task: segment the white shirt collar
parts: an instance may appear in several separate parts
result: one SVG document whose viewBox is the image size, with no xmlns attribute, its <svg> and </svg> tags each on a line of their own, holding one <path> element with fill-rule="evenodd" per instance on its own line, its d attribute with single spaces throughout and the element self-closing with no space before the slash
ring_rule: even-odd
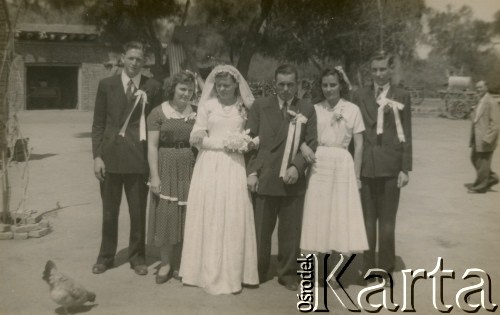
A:
<svg viewBox="0 0 500 315">
<path fill-rule="evenodd" d="M 129 78 L 125 71 L 122 71 L 121 74 L 121 79 L 124 90 L 126 92 L 128 86 L 129 80 L 133 80 L 132 81 L 135 87 L 135 90 L 139 89 L 140 82 L 141 78 L 141 73 L 137 74 L 135 77 L 131 78 Z"/>
<path fill-rule="evenodd" d="M 277 96 L 279 104 L 279 108 L 282 109 L 283 107 L 283 105 L 285 101 L 278 96 Z M 294 99 L 294 97 L 291 97 L 293 98 L 287 101 L 288 107 L 290 107 Z"/>
<path fill-rule="evenodd" d="M 388 90 L 390 87 L 390 82 L 389 82 L 382 86 L 380 86 L 376 83 L 374 81 L 374 87 L 376 92 L 379 88 L 382 88 L 383 91 Z"/>
<path fill-rule="evenodd" d="M 185 118 L 189 116 L 193 113 L 192 107 L 188 104 L 181 114 L 180 113 L 172 107 L 168 101 L 161 103 L 162 110 L 167 119 L 176 119 Z"/>
</svg>

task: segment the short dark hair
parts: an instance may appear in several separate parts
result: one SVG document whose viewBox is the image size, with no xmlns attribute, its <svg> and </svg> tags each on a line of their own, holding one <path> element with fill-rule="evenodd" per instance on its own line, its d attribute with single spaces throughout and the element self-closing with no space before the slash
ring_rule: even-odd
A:
<svg viewBox="0 0 500 315">
<path fill-rule="evenodd" d="M 323 79 L 328 76 L 333 75 L 331 76 L 336 76 L 338 80 L 340 88 L 340 97 L 344 98 L 345 100 L 349 95 L 349 86 L 347 82 L 345 81 L 344 77 L 340 71 L 334 68 L 326 68 L 324 69 L 323 69 L 319 78 L 319 85 L 321 90 L 321 88 Z M 326 99 L 325 98 L 323 94 L 324 93 L 321 93 L 322 97 L 322 100 Z"/>
<path fill-rule="evenodd" d="M 175 93 L 175 89 L 178 84 L 195 84 L 195 79 L 194 75 L 186 71 L 184 71 L 175 74 L 171 77 L 165 80 L 164 89 L 164 100 L 172 101 L 174 97 Z"/>
<path fill-rule="evenodd" d="M 482 80 L 478 80 L 476 83 L 476 85 L 480 83 L 483 83 L 488 90 L 488 84 L 485 80 L 481 79 Z"/>
<path fill-rule="evenodd" d="M 275 71 L 275 79 L 277 78 L 278 74 L 287 75 L 293 74 L 295 75 L 295 79 L 297 82 L 299 78 L 298 76 L 298 72 L 295 66 L 288 64 L 283 64 L 279 66 L 278 66 L 276 70 Z"/>
<path fill-rule="evenodd" d="M 394 65 L 395 57 L 393 54 L 389 54 L 384 51 L 379 51 L 373 55 L 370 60 L 370 65 L 373 61 L 377 60 L 378 61 L 382 60 L 386 60 L 388 61 L 388 65 L 391 69 Z"/>
<path fill-rule="evenodd" d="M 134 49 L 141 50 L 143 53 L 144 54 L 146 53 L 144 45 L 141 42 L 137 41 L 130 41 L 126 43 L 125 43 L 123 47 L 123 52 L 124 54 L 128 52 L 129 50 Z"/>
</svg>

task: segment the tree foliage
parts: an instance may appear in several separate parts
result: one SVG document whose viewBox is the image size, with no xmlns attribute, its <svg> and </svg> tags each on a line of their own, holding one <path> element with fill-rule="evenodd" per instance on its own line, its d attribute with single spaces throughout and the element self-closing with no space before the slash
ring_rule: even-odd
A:
<svg viewBox="0 0 500 315">
<path fill-rule="evenodd" d="M 100 27 L 103 31 L 103 39 L 116 45 L 132 40 L 140 40 L 148 44 L 151 48 L 155 55 L 155 59 L 157 64 L 161 61 L 161 42 L 157 32 L 160 25 L 160 20 L 170 17 L 173 18 L 180 18 L 181 10 L 181 6 L 174 0 L 107 0 L 103 1 L 93 0 L 87 0 L 86 8 L 87 6 L 86 15 L 87 21 Z"/>
<path fill-rule="evenodd" d="M 464 72 L 470 72 L 475 66 L 474 61 L 477 55 L 490 49 L 493 32 L 492 24 L 484 21 L 473 19 L 473 12 L 471 8 L 467 6 L 463 6 L 455 11 L 450 7 L 444 12 L 430 11 L 428 19 L 429 33 L 429 42 L 435 53 L 439 53 L 446 57 L 449 65 Z"/>
<path fill-rule="evenodd" d="M 300 63 L 312 61 L 318 68 L 331 61 L 344 63 L 348 68 L 358 69 L 376 50 L 383 49 L 387 51 L 396 52 L 406 59 L 411 59 L 421 30 L 420 19 L 425 7 L 423 0 L 400 1 L 396 0 L 351 1 L 337 0 L 332 1 L 314 0 L 270 0 L 264 1 L 250 0 L 241 2 L 234 0 L 213 1 L 199 0 L 197 6 L 195 18 L 202 23 L 207 23 L 223 34 L 232 61 L 248 52 L 258 52 L 277 59 Z M 245 70 L 244 64 L 238 62 L 238 68 Z"/>
<path fill-rule="evenodd" d="M 490 88 L 495 91 L 500 91 L 500 58 L 495 48 L 495 42 L 500 34 L 500 11 L 495 14 L 495 20 L 490 22 L 474 19 L 472 9 L 466 5 L 454 10 L 449 6 L 445 12 L 439 12 L 430 10 L 428 16 L 428 22 L 429 30 L 428 41 L 432 48 L 431 54 L 438 54 L 444 57 L 444 62 L 448 67 L 449 72 L 458 75 L 471 76 L 474 80 L 483 79 L 489 82 Z"/>
</svg>

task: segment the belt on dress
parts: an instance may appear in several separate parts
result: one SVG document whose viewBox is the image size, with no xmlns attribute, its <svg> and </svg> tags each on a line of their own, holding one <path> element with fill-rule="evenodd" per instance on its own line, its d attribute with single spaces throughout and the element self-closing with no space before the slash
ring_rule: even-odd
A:
<svg viewBox="0 0 500 315">
<path fill-rule="evenodd" d="M 162 147 L 171 148 L 181 149 L 184 148 L 191 148 L 191 146 L 189 142 L 179 141 L 181 142 L 174 142 L 163 144 Z"/>
<path fill-rule="evenodd" d="M 334 147 L 344 149 L 346 149 L 346 147 L 342 145 L 338 144 L 327 144 L 329 145 L 320 142 L 319 144 L 318 142 L 318 147 L 322 146 L 325 147 Z"/>
</svg>

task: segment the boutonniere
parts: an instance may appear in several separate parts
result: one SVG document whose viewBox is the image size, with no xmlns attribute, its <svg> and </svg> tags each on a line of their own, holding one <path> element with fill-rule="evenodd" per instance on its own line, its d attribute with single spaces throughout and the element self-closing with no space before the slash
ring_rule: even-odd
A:
<svg viewBox="0 0 500 315">
<path fill-rule="evenodd" d="M 336 106 L 340 106 L 337 108 L 339 109 L 335 108 L 332 116 L 331 125 L 333 126 L 334 123 L 341 123 L 343 120 L 346 121 L 346 119 L 343 115 L 343 111 L 345 106 L 342 102 L 342 104 Z"/>
<path fill-rule="evenodd" d="M 345 119 L 342 113 L 334 113 L 333 116 L 334 121 L 338 123 L 339 123 L 343 120 L 345 120 Z"/>
<path fill-rule="evenodd" d="M 139 89 L 133 94 L 136 96 L 136 100 L 143 100 L 141 101 L 145 104 L 148 103 L 147 96 L 147 95 L 146 91 Z"/>
<path fill-rule="evenodd" d="M 241 117 L 245 120 L 247 120 L 247 110 L 243 103 L 239 102 L 237 105 L 238 111 Z"/>
<path fill-rule="evenodd" d="M 292 118 L 291 120 L 292 124 L 297 124 L 295 123 L 304 124 L 306 123 L 308 119 L 303 115 L 292 110 L 288 110 L 287 112 Z"/>
<path fill-rule="evenodd" d="M 191 113 L 184 118 L 184 121 L 187 122 L 193 120 L 195 120 L 197 115 L 196 112 L 193 112 Z"/>
</svg>

